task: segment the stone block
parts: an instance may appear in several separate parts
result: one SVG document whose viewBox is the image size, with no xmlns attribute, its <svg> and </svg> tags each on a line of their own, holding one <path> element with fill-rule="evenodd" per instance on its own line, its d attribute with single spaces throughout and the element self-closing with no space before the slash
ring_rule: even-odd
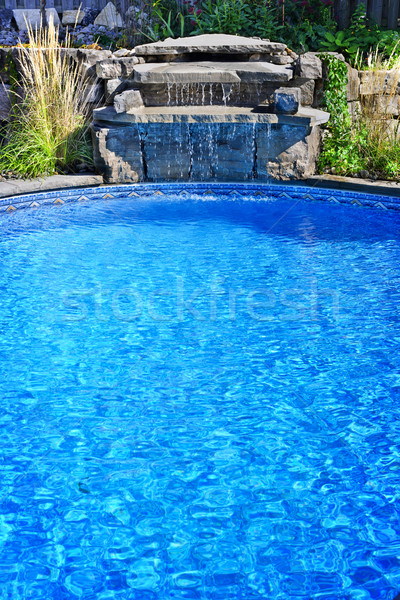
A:
<svg viewBox="0 0 400 600">
<path fill-rule="evenodd" d="M 117 58 L 111 58 L 96 63 L 96 73 L 99 78 L 104 79 L 129 78 L 133 75 L 133 68 L 140 62 L 136 56 L 129 56 L 131 57 Z"/>
<path fill-rule="evenodd" d="M 315 173 L 316 165 L 319 154 L 321 139 L 320 127 L 296 127 L 289 125 L 279 125 L 273 125 L 270 129 L 261 127 L 257 130 L 257 170 L 259 179 L 266 179 L 270 178 L 280 180 L 300 179 L 309 177 Z"/>
<path fill-rule="evenodd" d="M 65 10 L 63 11 L 62 20 L 62 25 L 66 26 L 69 25 L 74 26 L 77 24 L 81 24 L 85 16 L 85 12 L 82 10 Z"/>
<path fill-rule="evenodd" d="M 128 127 L 118 128 L 112 128 L 102 127 L 95 124 L 92 127 L 92 133 L 94 153 L 93 156 L 96 169 L 104 175 L 105 180 L 111 183 L 134 183 L 145 180 L 145 175 L 141 145 L 141 139 L 138 124 L 134 124 Z"/>
<path fill-rule="evenodd" d="M 108 3 L 105 7 L 96 18 L 93 23 L 97 26 L 104 26 L 110 29 L 115 29 L 124 27 L 124 23 L 122 18 L 120 14 L 117 10 L 115 6 L 112 2 L 108 2 Z"/>
<path fill-rule="evenodd" d="M 291 88 L 278 88 L 274 93 L 274 109 L 276 113 L 293 114 L 297 112 L 299 108 L 301 95 L 300 88 L 295 87 Z"/>
<path fill-rule="evenodd" d="M 381 94 L 392 95 L 400 92 L 400 71 L 396 69 L 391 70 L 369 71 L 359 71 L 361 85 L 360 86 L 360 95 L 377 95 Z"/>
<path fill-rule="evenodd" d="M 288 65 L 292 64 L 295 60 L 291 57 L 286 55 L 273 55 L 264 59 L 268 62 L 270 62 L 277 65 Z"/>
<path fill-rule="evenodd" d="M 0 121 L 8 121 L 10 117 L 11 108 L 10 93 L 11 87 L 10 85 L 2 84 L 0 82 Z"/>
<path fill-rule="evenodd" d="M 181 110 L 158 111 L 144 108 L 129 114 L 116 112 L 114 108 L 101 108 L 94 112 L 94 137 L 96 166 L 111 182 L 122 183 L 133 179 L 132 172 L 142 181 L 189 180 L 244 181 L 255 178 L 265 180 L 270 177 L 278 179 L 292 179 L 308 177 L 314 173 L 319 150 L 320 127 L 310 123 L 325 122 L 328 115 L 309 108 L 295 116 L 254 114 L 250 109 L 231 114 L 214 106 L 212 111 L 205 112 Z"/>
<path fill-rule="evenodd" d="M 301 105 L 306 106 L 311 106 L 314 100 L 315 80 L 311 79 L 301 78 L 295 78 L 288 83 L 288 87 L 295 87 L 300 89 L 300 101 Z"/>
<path fill-rule="evenodd" d="M 135 111 L 144 107 L 142 96 L 138 90 L 127 90 L 119 94 L 114 97 L 114 106 L 116 113 L 130 113 Z"/>
<path fill-rule="evenodd" d="M 40 27 L 41 21 L 40 9 L 13 9 L 13 15 L 17 25 L 18 30 L 23 31 L 27 31 L 27 23 L 30 24 L 33 28 Z M 54 25 L 59 25 L 60 22 L 57 11 L 53 8 L 47 8 L 46 11 L 46 16 L 48 23 L 52 18 Z"/>
<path fill-rule="evenodd" d="M 114 78 L 116 79 L 105 80 L 105 88 L 106 104 L 112 104 L 114 100 L 115 95 L 121 93 L 126 90 L 127 86 L 127 80 L 119 78 Z"/>
<path fill-rule="evenodd" d="M 387 116 L 389 117 L 394 116 L 398 116 L 400 113 L 400 95 L 368 95 L 363 97 L 362 102 L 365 108 L 369 114 L 376 114 L 376 116 Z"/>
<path fill-rule="evenodd" d="M 99 105 L 104 97 L 104 87 L 102 82 L 94 84 L 88 84 L 84 89 L 84 94 L 86 102 Z"/>
<path fill-rule="evenodd" d="M 298 77 L 310 79 L 318 79 L 322 78 L 322 63 L 319 57 L 315 53 L 311 52 L 308 52 L 304 54 L 299 56 L 295 64 L 295 73 Z"/>
<path fill-rule="evenodd" d="M 78 49 L 76 55 L 76 59 L 82 66 L 82 73 L 85 78 L 89 80 L 90 79 L 95 81 L 97 79 L 96 68 L 96 64 L 101 61 L 103 61 L 112 56 L 112 52 L 108 50 L 104 50 Z"/>
<path fill-rule="evenodd" d="M 274 83 L 284 83 L 292 79 L 294 73 L 290 67 L 272 64 L 267 62 L 223 61 L 195 61 L 197 62 L 151 63 L 139 64 L 134 70 L 134 77 L 137 82 L 143 84 L 198 84 L 205 83 L 209 84 L 232 83 L 253 83 L 262 84 L 267 82 Z"/>
<path fill-rule="evenodd" d="M 358 71 L 347 64 L 348 73 L 347 96 L 347 101 L 352 102 L 358 100 L 360 91 L 360 83 L 358 73 Z"/>
<path fill-rule="evenodd" d="M 121 48 L 113 52 L 112 56 L 116 58 L 122 58 L 126 57 L 133 56 L 135 55 L 135 51 L 133 48 L 132 50 L 125 48 Z"/>
</svg>

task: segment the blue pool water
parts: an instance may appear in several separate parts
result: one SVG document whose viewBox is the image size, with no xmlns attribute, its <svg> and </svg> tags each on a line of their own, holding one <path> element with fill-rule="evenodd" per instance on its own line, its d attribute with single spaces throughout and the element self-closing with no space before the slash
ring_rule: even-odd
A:
<svg viewBox="0 0 400 600">
<path fill-rule="evenodd" d="M 283 201 L 171 198 L 121 199 L 79 205 L 73 204 L 1 216 L 0 228 L 0 598 L 4 599 L 275 600 L 390 599 L 400 593 L 400 355 L 400 215 L 352 207 Z"/>
</svg>

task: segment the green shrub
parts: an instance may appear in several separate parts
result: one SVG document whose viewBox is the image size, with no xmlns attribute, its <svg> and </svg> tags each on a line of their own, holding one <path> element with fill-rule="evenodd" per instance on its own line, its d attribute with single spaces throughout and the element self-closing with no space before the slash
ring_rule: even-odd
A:
<svg viewBox="0 0 400 600">
<path fill-rule="evenodd" d="M 356 175 L 364 172 L 376 178 L 391 179 L 400 179 L 400 137 L 397 124 L 390 116 L 388 112 L 391 96 L 397 93 L 397 87 L 400 80 L 400 69 L 395 73 L 391 73 L 394 80 L 391 87 L 391 93 L 382 94 L 380 98 L 370 94 L 366 95 L 361 104 L 361 108 L 352 118 L 349 113 L 347 102 L 347 65 L 331 55 L 320 55 L 328 66 L 328 78 L 325 83 L 324 94 L 324 106 L 331 116 L 325 130 L 322 152 L 319 161 L 319 168 L 320 172 L 333 169 L 336 174 L 343 175 Z M 382 71 L 382 84 L 385 80 L 386 72 Z"/>
<path fill-rule="evenodd" d="M 353 14 L 349 28 L 336 32 L 327 31 L 325 39 L 321 40 L 321 49 L 328 51 L 339 52 L 343 53 L 346 59 L 350 61 L 353 65 L 361 63 L 371 49 L 379 46 L 385 55 L 390 56 L 398 45 L 400 39 L 400 35 L 398 31 L 384 30 L 367 19 L 365 5 L 361 4 Z"/>
</svg>

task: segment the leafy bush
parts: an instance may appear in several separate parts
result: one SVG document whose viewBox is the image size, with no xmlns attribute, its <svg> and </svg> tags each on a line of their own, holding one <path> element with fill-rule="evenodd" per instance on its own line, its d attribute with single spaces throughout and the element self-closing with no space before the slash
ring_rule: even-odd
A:
<svg viewBox="0 0 400 600">
<path fill-rule="evenodd" d="M 347 67 L 344 62 L 331 55 L 326 54 L 319 57 L 328 65 L 328 78 L 325 83 L 323 105 L 331 115 L 325 130 L 323 149 L 319 161 L 319 167 L 320 171 L 334 168 L 336 173 L 344 175 L 364 169 L 365 163 L 360 156 L 359 147 L 359 136 L 354 134 L 352 122 L 347 103 Z"/>
<path fill-rule="evenodd" d="M 59 42 L 59 33 L 50 20 L 48 28 L 33 31 L 29 26 L 29 49 L 20 46 L 18 59 L 20 76 L 17 84 L 23 88 L 20 94 L 15 93 L 13 119 L 6 133 L 6 142 L 0 150 L 0 171 L 11 171 L 19 176 L 31 177 L 53 174 L 59 170 L 71 170 L 78 163 L 92 164 L 92 154 L 90 140 L 88 133 L 89 114 L 81 68 L 76 63 L 72 64 Z"/>
<path fill-rule="evenodd" d="M 367 19 L 365 5 L 361 4 L 354 12 L 349 28 L 336 32 L 327 32 L 324 40 L 321 41 L 321 48 L 327 51 L 340 52 L 354 65 L 358 61 L 362 63 L 363 59 L 372 48 L 379 46 L 384 54 L 390 56 L 399 43 L 400 35 L 398 31 L 384 30 L 377 25 L 372 23 Z"/>
<path fill-rule="evenodd" d="M 386 93 L 376 99 L 375 95 L 366 95 L 359 110 L 352 118 L 349 113 L 347 102 L 347 67 L 345 63 L 330 55 L 321 55 L 322 59 L 327 63 L 329 72 L 324 91 L 324 103 L 331 116 L 326 127 L 322 151 L 319 161 L 319 171 L 333 170 L 340 175 L 369 175 L 377 178 L 394 179 L 400 179 L 400 134 L 397 121 L 391 118 L 388 112 L 391 99 L 397 93 L 397 89 L 400 79 L 400 68 L 392 76 L 391 90 L 385 89 Z M 382 72 L 382 84 L 385 80 L 385 72 Z"/>
<path fill-rule="evenodd" d="M 332 0 L 304 0 L 300 3 L 293 0 L 277 3 L 273 0 L 197 0 L 191 7 L 193 29 L 192 34 L 211 33 L 221 33 L 266 38 L 284 42 L 292 48 L 304 51 L 312 49 L 317 50 L 320 46 L 321 40 L 325 39 L 327 31 L 334 30 L 335 24 L 330 15 L 330 7 Z"/>
</svg>

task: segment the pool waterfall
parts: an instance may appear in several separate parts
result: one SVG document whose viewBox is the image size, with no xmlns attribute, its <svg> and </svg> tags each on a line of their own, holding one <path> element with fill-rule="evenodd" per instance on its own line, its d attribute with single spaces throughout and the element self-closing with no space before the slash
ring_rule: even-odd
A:
<svg viewBox="0 0 400 600">
<path fill-rule="evenodd" d="M 96 167 L 110 183 L 132 183 L 142 181 L 238 181 L 306 178 L 314 173 L 320 142 L 320 125 L 328 120 L 329 114 L 308 106 L 302 106 L 302 90 L 297 85 L 292 64 L 285 64 L 285 59 L 291 60 L 282 44 L 233 36 L 216 36 L 211 35 L 148 44 L 135 48 L 139 62 L 133 69 L 128 89 L 114 98 L 114 105 L 96 109 L 92 126 Z"/>
</svg>

